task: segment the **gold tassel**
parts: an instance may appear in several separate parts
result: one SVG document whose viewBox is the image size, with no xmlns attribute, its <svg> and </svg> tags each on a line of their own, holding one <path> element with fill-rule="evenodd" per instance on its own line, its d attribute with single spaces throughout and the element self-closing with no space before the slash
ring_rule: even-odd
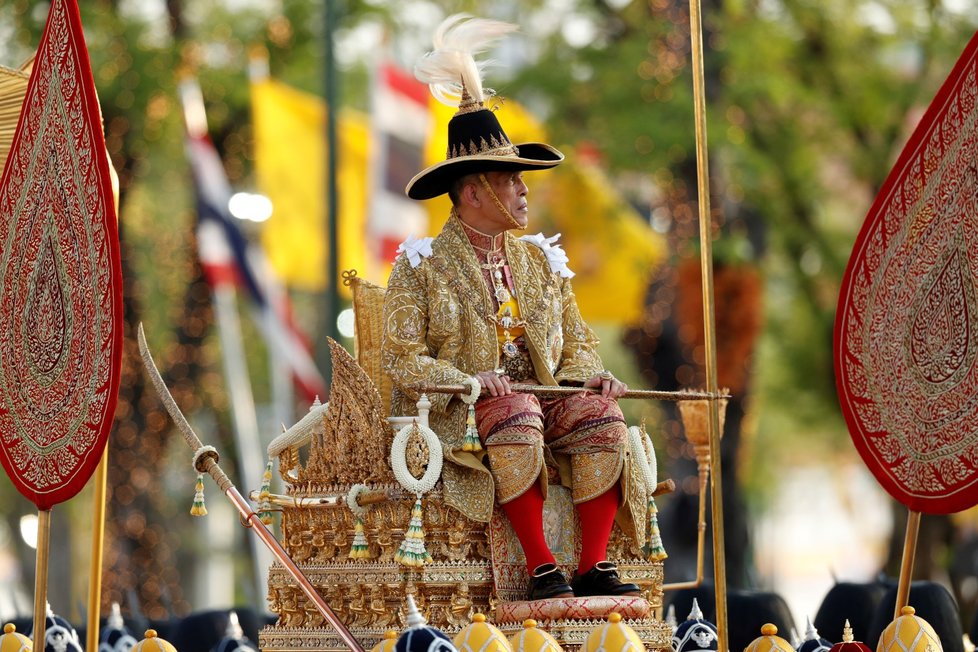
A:
<svg viewBox="0 0 978 652">
<path fill-rule="evenodd" d="M 469 452 L 479 452 L 483 450 L 476 425 L 474 403 L 468 406 L 465 435 L 463 441 L 462 450 Z"/>
<path fill-rule="evenodd" d="M 192 516 L 204 516 L 208 514 L 205 504 L 203 474 L 198 473 L 195 486 L 195 494 L 193 504 L 190 512 Z"/>
<path fill-rule="evenodd" d="M 395 555 L 394 560 L 403 565 L 411 567 L 420 567 L 432 562 L 434 558 L 426 551 L 424 538 L 422 500 L 419 494 L 412 510 L 412 516 L 404 540 Z"/>
<path fill-rule="evenodd" d="M 258 515 L 263 524 L 267 526 L 271 526 L 273 522 L 272 509 L 270 498 L 270 485 L 272 477 L 272 463 L 270 459 L 267 463 L 263 473 L 263 481 L 260 489 L 259 498 L 259 510 Z"/>
<path fill-rule="evenodd" d="M 366 537 L 363 520 L 358 515 L 355 522 L 355 532 L 350 552 L 348 556 L 352 559 L 366 559 L 370 557 L 369 550 L 369 543 Z"/>
<path fill-rule="evenodd" d="M 645 552 L 648 559 L 655 561 L 661 561 L 669 557 L 664 548 L 657 520 L 657 509 L 654 498 L 650 497 L 648 503 L 648 523 L 649 527 L 648 532 L 648 542 L 645 547 Z"/>
</svg>

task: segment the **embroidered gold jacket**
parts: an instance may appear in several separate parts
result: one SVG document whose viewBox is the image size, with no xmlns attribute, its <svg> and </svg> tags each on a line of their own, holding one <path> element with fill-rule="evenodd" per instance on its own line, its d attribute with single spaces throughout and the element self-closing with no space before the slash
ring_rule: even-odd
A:
<svg viewBox="0 0 978 652">
<path fill-rule="evenodd" d="M 404 254 L 395 263 L 386 292 L 383 366 L 393 380 L 392 413 L 413 415 L 418 394 L 411 387 L 426 384 L 461 384 L 476 373 L 498 368 L 500 351 L 494 318 L 495 309 L 477 259 L 457 218 L 452 217 L 432 243 L 432 255 L 424 258 L 414 268 Z M 604 368 L 596 349 L 599 340 L 581 317 L 569 279 L 552 272 L 544 252 L 535 245 L 505 233 L 505 254 L 512 273 L 522 318 L 526 323 L 524 335 L 538 381 L 546 385 L 556 385 L 564 381 L 580 384 Z M 442 471 L 446 501 L 474 520 L 489 521 L 495 496 L 492 479 L 480 457 L 461 450 L 467 406 L 457 397 L 441 394 L 429 397 L 433 404 L 429 423 L 443 442 L 447 463 Z"/>
</svg>

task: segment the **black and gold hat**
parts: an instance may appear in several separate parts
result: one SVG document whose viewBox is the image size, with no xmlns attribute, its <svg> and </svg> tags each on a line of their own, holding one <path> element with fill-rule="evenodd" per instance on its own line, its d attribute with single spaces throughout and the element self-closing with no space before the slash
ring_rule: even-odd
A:
<svg viewBox="0 0 978 652">
<path fill-rule="evenodd" d="M 439 27 L 434 38 L 435 49 L 421 60 L 415 70 L 416 78 L 429 85 L 433 95 L 441 102 L 459 108 L 449 123 L 446 159 L 418 173 L 407 185 L 406 192 L 410 198 L 419 200 L 432 198 L 447 192 L 455 180 L 468 174 L 493 171 L 514 171 L 553 168 L 565 158 L 555 147 L 542 143 L 512 143 L 501 126 L 494 112 L 486 107 L 486 100 L 494 95 L 491 89 L 484 89 L 481 80 L 481 69 L 473 57 L 499 37 L 516 29 L 515 25 L 498 21 L 473 18 L 462 13 L 447 18 Z"/>
</svg>

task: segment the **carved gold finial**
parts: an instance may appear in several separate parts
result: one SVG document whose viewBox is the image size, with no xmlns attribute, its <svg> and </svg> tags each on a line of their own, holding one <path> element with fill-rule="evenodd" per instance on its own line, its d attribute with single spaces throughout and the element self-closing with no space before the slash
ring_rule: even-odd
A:
<svg viewBox="0 0 978 652">
<path fill-rule="evenodd" d="M 481 110 L 485 107 L 482 102 L 475 99 L 469 92 L 465 84 L 464 79 L 462 79 L 461 86 L 461 95 L 458 110 L 455 115 L 460 115 Z"/>
</svg>

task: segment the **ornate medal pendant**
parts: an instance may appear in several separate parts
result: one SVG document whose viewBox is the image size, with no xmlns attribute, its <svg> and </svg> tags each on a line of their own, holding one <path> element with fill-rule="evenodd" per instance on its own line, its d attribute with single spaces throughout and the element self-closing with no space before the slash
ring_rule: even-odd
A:
<svg viewBox="0 0 978 652">
<path fill-rule="evenodd" d="M 502 271 L 497 267 L 493 272 L 494 295 L 499 304 L 507 303 L 510 300 L 511 296 L 503 281 L 503 276 Z"/>
<path fill-rule="evenodd" d="M 519 355 L 519 350 L 511 338 L 509 331 L 505 331 L 504 335 L 506 339 L 501 346 L 502 353 L 508 358 L 513 358 Z"/>
</svg>

